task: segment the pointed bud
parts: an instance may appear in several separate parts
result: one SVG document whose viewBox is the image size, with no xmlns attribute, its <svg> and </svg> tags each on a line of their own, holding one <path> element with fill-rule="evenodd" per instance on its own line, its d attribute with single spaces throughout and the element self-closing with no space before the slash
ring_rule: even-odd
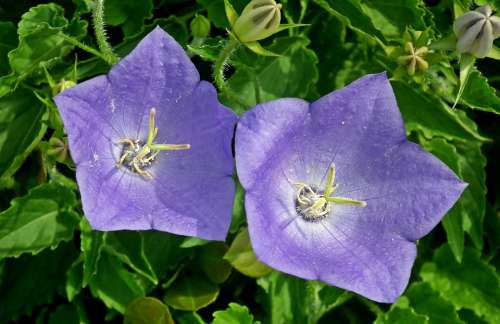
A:
<svg viewBox="0 0 500 324">
<path fill-rule="evenodd" d="M 422 71 L 422 72 L 428 69 L 429 66 L 425 58 L 429 51 L 426 46 L 421 47 L 417 49 L 413 46 L 415 45 L 411 42 L 407 42 L 404 46 L 405 55 L 400 56 L 397 60 L 400 65 L 406 66 L 409 75 L 414 75 L 417 70 Z"/>
<path fill-rule="evenodd" d="M 266 38 L 279 31 L 280 31 L 281 9 L 281 4 L 277 4 L 274 0 L 252 0 L 244 9 L 240 17 L 235 22 L 233 26 L 233 31 L 239 40 L 244 43 L 257 41 Z"/>
<path fill-rule="evenodd" d="M 191 33 L 195 38 L 204 38 L 208 36 L 210 32 L 211 27 L 210 22 L 205 16 L 196 14 L 194 18 L 190 23 Z"/>
<path fill-rule="evenodd" d="M 454 31 L 458 39 L 457 46 L 457 51 L 460 53 L 469 53 L 478 58 L 482 58 L 488 55 L 492 48 L 494 40 L 500 36 L 500 17 L 492 16 L 492 12 L 490 7 L 486 5 L 478 8 L 474 11 L 468 12 L 456 19 L 454 26 Z"/>
<path fill-rule="evenodd" d="M 49 140 L 48 145 L 47 154 L 50 156 L 54 157 L 55 160 L 61 163 L 65 161 L 68 155 L 68 148 L 67 139 L 65 138 L 61 139 L 54 137 L 53 137 Z"/>
</svg>

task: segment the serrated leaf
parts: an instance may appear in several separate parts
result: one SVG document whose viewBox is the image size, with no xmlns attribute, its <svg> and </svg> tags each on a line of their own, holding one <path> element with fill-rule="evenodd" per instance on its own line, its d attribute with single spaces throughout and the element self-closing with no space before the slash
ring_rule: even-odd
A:
<svg viewBox="0 0 500 324">
<path fill-rule="evenodd" d="M 377 38 L 385 43 L 385 37 L 373 24 L 371 18 L 364 12 L 359 3 L 359 1 L 347 0 L 343 1 L 329 0 L 313 0 L 315 2 L 329 13 L 340 19 L 346 24 L 352 28 L 363 33 L 368 36 Z"/>
<path fill-rule="evenodd" d="M 250 313 L 248 307 L 240 305 L 236 303 L 230 303 L 228 309 L 221 311 L 217 311 L 213 313 L 214 319 L 212 324 L 231 324 L 235 323 L 240 324 L 247 324 L 260 323 L 258 322 L 254 322 L 253 317 Z"/>
<path fill-rule="evenodd" d="M 396 1 L 376 0 L 365 0 L 361 2 L 361 7 L 366 14 L 370 17 L 375 27 L 379 30 L 386 36 L 390 38 L 395 38 L 400 37 L 408 25 L 418 30 L 422 30 L 426 28 L 424 20 L 425 12 L 422 6 L 422 2 L 418 0 L 400 0 Z"/>
<path fill-rule="evenodd" d="M 65 274 L 69 267 L 77 256 L 77 251 L 71 243 L 62 244 L 55 250 L 46 250 L 35 256 L 24 255 L 17 259 L 6 259 L 0 286 L 0 320 L 5 321 L 18 318 L 23 315 L 29 315 L 34 307 L 43 304 L 51 299 L 58 289 L 63 288 L 65 283 Z"/>
<path fill-rule="evenodd" d="M 405 293 L 405 296 L 409 299 L 409 303 L 416 313 L 427 316 L 429 320 L 429 324 L 465 324 L 460 319 L 453 305 L 449 302 L 440 296 L 438 291 L 433 290 L 427 283 L 418 282 L 411 285 Z"/>
<path fill-rule="evenodd" d="M 80 258 L 75 261 L 68 270 L 66 275 L 67 279 L 65 288 L 66 296 L 71 303 L 75 297 L 75 296 L 79 294 L 83 287 L 83 258 L 80 254 Z"/>
<path fill-rule="evenodd" d="M 395 93 L 396 98 L 408 131 L 422 131 L 427 138 L 434 136 L 441 136 L 448 139 L 469 140 L 487 140 L 470 127 L 459 118 L 456 113 L 435 97 L 428 93 L 424 94 L 404 83 L 399 81 L 390 81 Z"/>
<path fill-rule="evenodd" d="M 488 84 L 488 79 L 481 74 L 475 67 L 470 73 L 463 91 L 461 99 L 463 102 L 471 108 L 493 113 L 500 114 L 500 99 L 497 95 L 496 90 Z"/>
<path fill-rule="evenodd" d="M 11 68 L 16 77 L 18 82 L 24 79 L 40 69 L 42 65 L 46 65 L 66 55 L 73 49 L 73 45 L 69 44 L 61 34 L 64 33 L 76 38 L 81 38 L 86 34 L 87 22 L 79 19 L 75 19 L 70 22 L 64 17 L 64 9 L 58 5 L 51 3 L 49 4 L 43 4 L 33 7 L 21 17 L 18 30 L 19 38 L 19 44 L 17 48 L 11 51 L 8 55 Z"/>
<path fill-rule="evenodd" d="M 145 19 L 148 19 L 152 17 L 153 4 L 153 0 L 144 0 L 140 1 L 134 0 L 107 0 L 104 7 L 106 23 L 112 26 L 121 26 L 125 36 L 126 37 L 132 36 L 141 30 Z"/>
<path fill-rule="evenodd" d="M 206 278 L 200 277 L 193 277 L 183 276 L 175 281 L 167 290 L 164 299 L 167 305 L 168 305 L 175 309 L 190 311 L 196 311 L 209 305 L 215 301 L 219 293 L 219 287 Z"/>
<path fill-rule="evenodd" d="M 448 245 L 444 245 L 435 252 L 432 262 L 425 263 L 421 268 L 420 275 L 432 288 L 440 293 L 442 297 L 452 303 L 457 309 L 462 308 L 471 309 L 491 323 L 499 322 L 500 318 L 500 306 L 498 302 L 500 299 L 500 281 L 494 269 L 480 259 L 480 253 L 472 249 L 465 249 L 461 265 L 455 260 Z"/>
<path fill-rule="evenodd" d="M 127 270 L 119 260 L 114 256 L 104 253 L 99 260 L 98 271 L 95 276 L 91 278 L 89 284 L 92 294 L 103 301 L 106 306 L 115 310 L 123 314 L 126 310 L 126 306 L 133 300 L 145 295 L 145 290 L 141 285 L 137 276 Z"/>
<path fill-rule="evenodd" d="M 132 302 L 128 304 L 124 316 L 124 324 L 174 324 L 174 322 L 169 311 L 168 307 L 159 300 L 155 298 L 151 297 L 142 297 L 132 301 Z"/>
<path fill-rule="evenodd" d="M 21 198 L 17 198 L 12 201 L 10 208 L 0 214 L 0 258 L 7 257 L 18 256 L 24 253 L 36 254 L 47 248 L 54 248 L 62 241 L 66 241 L 72 239 L 74 231 L 78 225 L 79 219 L 78 215 L 71 210 L 76 200 L 72 191 L 64 187 L 52 183 L 40 185 L 32 190 L 25 196 Z"/>
<path fill-rule="evenodd" d="M 0 150 L 2 157 L 0 160 L 0 178 L 10 177 L 20 168 L 24 161 L 41 140 L 45 133 L 47 128 L 46 122 L 48 118 L 48 112 L 44 106 L 37 100 L 32 91 L 22 88 L 18 88 L 15 92 L 0 98 Z"/>
<path fill-rule="evenodd" d="M 429 323 L 427 316 L 417 314 L 413 309 L 409 308 L 392 307 L 389 312 L 379 315 L 373 324 L 425 324 Z"/>
<path fill-rule="evenodd" d="M 268 47 L 269 50 L 280 55 L 279 57 L 268 57 L 258 56 L 252 53 L 250 57 L 243 54 L 237 54 L 233 60 L 238 61 L 236 73 L 228 79 L 228 84 L 232 91 L 237 95 L 241 102 L 231 102 L 231 98 L 227 98 L 231 105 L 237 112 L 241 112 L 259 103 L 283 97 L 306 97 L 309 93 L 313 85 L 318 80 L 317 62 L 317 58 L 314 52 L 307 47 L 309 43 L 308 38 L 298 37 L 284 37 L 275 39 L 273 43 Z"/>
<path fill-rule="evenodd" d="M 228 260 L 235 269 L 244 274 L 251 277 L 258 278 L 266 275 L 270 273 L 272 269 L 258 260 L 251 246 L 248 230 L 244 227 L 235 238 L 226 254 L 225 253 L 224 259 Z"/>
<path fill-rule="evenodd" d="M 218 56 L 226 44 L 226 40 L 219 36 L 218 37 L 206 39 L 203 43 L 197 46 L 193 45 L 187 45 L 190 52 L 201 57 L 204 61 L 215 62 Z"/>
</svg>

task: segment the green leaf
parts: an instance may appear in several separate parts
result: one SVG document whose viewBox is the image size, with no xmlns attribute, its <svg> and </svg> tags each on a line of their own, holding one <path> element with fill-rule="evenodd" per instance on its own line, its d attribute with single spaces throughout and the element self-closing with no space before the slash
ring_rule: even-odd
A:
<svg viewBox="0 0 500 324">
<path fill-rule="evenodd" d="M 104 247 L 107 252 L 115 256 L 130 267 L 139 274 L 142 275 L 156 285 L 159 282 L 154 271 L 146 258 L 143 243 L 143 237 L 140 232 L 132 231 L 123 231 L 121 232 L 112 232 L 107 234 Z"/>
<path fill-rule="evenodd" d="M 155 298 L 151 297 L 142 297 L 132 301 L 127 307 L 124 316 L 124 324 L 174 324 L 174 322 L 169 311 L 168 307 L 159 300 Z"/>
<path fill-rule="evenodd" d="M 64 304 L 59 306 L 51 313 L 49 317 L 48 324 L 58 324 L 62 323 L 69 324 L 80 324 L 80 317 L 77 308 L 73 305 Z"/>
<path fill-rule="evenodd" d="M 89 283 L 92 294 L 103 301 L 106 306 L 115 310 L 123 314 L 126 310 L 126 306 L 133 300 L 145 295 L 145 291 L 136 275 L 128 271 L 119 260 L 119 259 L 104 252 L 99 259 L 99 270 Z"/>
<path fill-rule="evenodd" d="M 61 34 L 64 33 L 78 39 L 82 37 L 86 34 L 87 22 L 82 20 L 75 19 L 70 22 L 64 17 L 64 9 L 56 4 L 51 3 L 49 4 L 44 4 L 33 7 L 25 14 L 21 18 L 18 29 L 19 39 L 19 44 L 17 48 L 11 51 L 8 55 L 11 67 L 19 82 L 38 70 L 44 65 L 50 64 L 68 54 L 73 49 L 73 45 L 69 44 Z"/>
<path fill-rule="evenodd" d="M 443 224 L 447 233 L 448 241 L 453 252 L 458 261 L 461 260 L 464 244 L 463 232 L 466 231 L 471 237 L 477 248 L 482 249 L 483 243 L 483 221 L 485 213 L 486 196 L 486 174 L 485 172 L 486 160 L 481 151 L 481 145 L 474 143 L 463 143 L 457 142 L 453 144 L 449 143 L 442 139 L 435 139 L 428 141 L 421 141 L 423 146 L 432 153 L 438 157 L 460 176 L 459 177 L 469 184 L 459 200 L 448 213 L 443 220 Z"/>
<path fill-rule="evenodd" d="M 488 79 L 481 74 L 476 68 L 474 68 L 470 73 L 463 91 L 461 99 L 463 103 L 467 105 L 471 108 L 493 113 L 500 114 L 500 99 L 497 95 L 496 90 L 488 84 Z"/>
<path fill-rule="evenodd" d="M 43 184 L 33 189 L 25 196 L 21 198 L 17 198 L 12 201 L 10 208 L 0 214 L 0 258 L 7 257 L 18 256 L 24 253 L 29 253 L 36 254 L 47 248 L 54 248 L 62 241 L 67 241 L 73 238 L 73 232 L 78 224 L 79 218 L 77 214 L 70 210 L 76 203 L 76 199 L 72 191 L 59 185 L 53 184 Z"/>
<path fill-rule="evenodd" d="M 226 254 L 225 253 L 224 259 L 228 260 L 232 266 L 240 272 L 251 277 L 258 278 L 266 275 L 273 270 L 258 260 L 251 246 L 248 230 L 244 227 L 235 238 Z"/>
<path fill-rule="evenodd" d="M 232 269 L 231 264 L 227 261 L 223 259 L 223 257 L 229 248 L 224 243 L 220 242 L 213 242 L 199 247 L 197 257 L 199 266 L 204 272 L 210 280 L 217 284 L 223 283 L 227 280 L 231 273 Z"/>
<path fill-rule="evenodd" d="M 194 251 L 186 251 L 185 249 L 179 248 L 184 239 L 184 237 L 163 232 L 151 231 L 142 232 L 145 258 L 151 266 L 155 274 L 158 279 L 164 279 L 167 274 L 167 271 L 178 266 L 179 262 L 185 258 L 190 257 Z"/>
<path fill-rule="evenodd" d="M 69 302 L 73 301 L 75 297 L 79 294 L 82 289 L 83 285 L 83 258 L 81 255 L 80 258 L 75 261 L 71 266 L 67 272 L 67 279 L 65 289 L 66 295 Z"/>
<path fill-rule="evenodd" d="M 361 0 L 361 6 L 363 10 L 371 19 L 375 27 L 379 30 L 386 36 L 390 38 L 396 38 L 400 37 L 407 27 L 411 26 L 416 29 L 421 30 L 425 29 L 426 25 L 423 18 L 425 15 L 422 2 L 418 0 L 400 0 L 396 1 L 376 0 Z"/>
<path fill-rule="evenodd" d="M 411 306 L 417 314 L 428 316 L 429 320 L 429 324 L 463 324 L 464 322 L 460 320 L 454 306 L 438 294 L 440 293 L 434 290 L 426 283 L 418 282 L 411 285 L 406 292 L 405 295 L 409 300 Z"/>
<path fill-rule="evenodd" d="M 0 21 L 0 75 L 7 74 L 10 70 L 8 63 L 8 59 L 7 55 L 9 51 L 16 47 L 18 42 L 17 38 L 16 29 L 13 23 L 9 22 L 4 22 Z"/>
<path fill-rule="evenodd" d="M 65 274 L 68 269 L 77 256 L 77 251 L 71 243 L 66 243 L 60 245 L 56 250 L 46 250 L 35 256 L 24 255 L 17 259 L 7 259 L 4 266 L 0 288 L 0 320 L 5 321 L 18 318 L 22 315 L 29 315 L 34 307 L 42 304 L 50 300 L 59 289 L 64 287 L 65 281 Z"/>
<path fill-rule="evenodd" d="M 81 234 L 80 237 L 81 242 L 81 246 L 80 246 L 83 258 L 83 276 L 82 283 L 83 287 L 86 287 L 88 283 L 97 272 L 97 269 L 101 255 L 102 250 L 104 245 L 104 240 L 107 233 L 100 232 L 92 230 L 88 221 L 83 217 L 80 223 Z"/>
<path fill-rule="evenodd" d="M 370 37 L 376 38 L 385 43 L 385 37 L 374 25 L 371 18 L 364 12 L 358 1 L 354 0 L 346 0 L 342 1 L 330 0 L 313 0 L 315 2 L 329 13 L 337 17 L 350 27 L 365 34 Z"/>
<path fill-rule="evenodd" d="M 274 324 L 289 323 L 317 323 L 320 318 L 327 312 L 336 307 L 344 301 L 346 301 L 344 291 L 335 287 L 329 286 L 317 281 L 309 281 L 294 277 L 278 272 L 273 272 L 268 276 L 264 277 L 257 280 L 257 284 L 264 290 L 265 294 L 260 300 L 267 311 L 270 319 L 269 322 Z"/>
<path fill-rule="evenodd" d="M 224 0 L 196 0 L 208 13 L 208 17 L 211 22 L 217 27 L 223 29 L 230 28 L 230 25 L 226 15 L 226 10 Z M 242 8 L 249 2 L 246 0 L 229 0 L 231 5 L 236 8 L 235 12 L 241 12 Z"/>
<path fill-rule="evenodd" d="M 280 56 L 280 55 L 268 50 L 261 46 L 259 42 L 248 42 L 243 44 L 253 52 L 258 55 L 265 56 L 273 57 L 277 57 Z"/>
<path fill-rule="evenodd" d="M 189 52 L 199 56 L 205 61 L 214 62 L 216 61 L 218 56 L 224 47 L 226 43 L 225 39 L 219 36 L 213 38 L 209 38 L 205 40 L 202 44 L 196 46 L 194 45 L 188 45 Z"/>
<path fill-rule="evenodd" d="M 273 43 L 267 48 L 271 51 L 281 55 L 278 57 L 268 57 L 258 56 L 252 53 L 249 57 L 241 53 L 234 58 L 237 65 L 237 71 L 228 81 L 229 86 L 236 95 L 245 103 L 245 107 L 236 108 L 236 112 L 240 112 L 258 103 L 283 97 L 307 97 L 313 85 L 318 80 L 317 62 L 317 58 L 314 52 L 307 48 L 309 41 L 303 37 L 284 37 L 275 39 Z M 236 107 L 239 103 L 232 103 L 230 107 Z"/>
<path fill-rule="evenodd" d="M 442 220 L 443 225 L 447 235 L 447 240 L 454 255 L 459 262 L 461 261 L 464 248 L 464 237 L 463 218 L 462 214 L 463 210 L 463 205 L 461 202 L 457 202 L 448 212 Z M 436 156 L 449 167 L 458 174 L 460 169 L 458 159 L 460 158 L 456 149 L 453 145 L 440 138 L 427 141 L 425 139 L 421 139 L 420 141 L 424 148 Z"/>
<path fill-rule="evenodd" d="M 121 26 L 125 36 L 126 37 L 132 36 L 141 30 L 144 23 L 144 20 L 152 17 L 153 4 L 153 0 L 143 0 L 139 1 L 135 0 L 107 0 L 105 3 L 105 22 L 112 26 Z"/>
<path fill-rule="evenodd" d="M 206 324 L 206 323 L 201 317 L 201 316 L 194 312 L 186 312 L 181 315 L 176 317 L 176 323 L 183 324 Z"/>
<path fill-rule="evenodd" d="M 395 93 L 398 104 L 404 119 L 407 131 L 412 131 L 421 130 L 428 139 L 434 136 L 441 136 L 448 139 L 469 140 L 478 140 L 485 141 L 487 139 L 478 134 L 476 130 L 472 128 L 460 119 L 455 112 L 438 99 L 428 93 L 424 94 L 414 88 L 400 81 L 392 81 L 391 83 Z"/>
<path fill-rule="evenodd" d="M 193 277 L 183 276 L 172 284 L 166 292 L 164 299 L 167 305 L 168 305 L 175 309 L 190 311 L 196 311 L 209 305 L 215 301 L 219 293 L 219 288 L 209 280 L 202 277 Z"/>
<path fill-rule="evenodd" d="M 417 314 L 414 310 L 410 308 L 392 307 L 389 312 L 379 315 L 373 324 L 425 324 L 429 323 L 427 316 Z"/>
<path fill-rule="evenodd" d="M 238 15 L 231 3 L 230 4 L 229 0 L 224 0 L 224 6 L 227 20 L 228 20 L 230 26 L 232 27 L 235 23 L 238 18 Z"/>
<path fill-rule="evenodd" d="M 480 259 L 480 253 L 471 249 L 465 249 L 463 259 L 461 264 L 457 263 L 449 247 L 446 245 L 439 248 L 435 253 L 433 258 L 433 262 L 428 262 L 423 265 L 420 272 L 420 276 L 435 290 L 440 292 L 441 296 L 453 304 L 457 309 L 462 308 L 471 309 L 491 323 L 499 322 L 500 316 L 500 306 L 497 301 L 500 300 L 500 281 L 494 269 Z"/>
<path fill-rule="evenodd" d="M 214 319 L 212 324 L 250 324 L 257 323 L 259 322 L 254 322 L 253 317 L 249 312 L 248 307 L 240 305 L 236 303 L 230 303 L 228 309 L 221 311 L 217 311 L 213 313 Z"/>
<path fill-rule="evenodd" d="M 33 92 L 23 88 L 18 88 L 15 92 L 3 97 L 0 96 L 0 154 L 2 157 L 0 160 L 0 178 L 4 178 L 12 176 L 21 166 L 27 157 L 39 143 L 47 130 L 46 122 L 48 118 L 48 112 L 41 102 L 38 101 Z"/>
</svg>

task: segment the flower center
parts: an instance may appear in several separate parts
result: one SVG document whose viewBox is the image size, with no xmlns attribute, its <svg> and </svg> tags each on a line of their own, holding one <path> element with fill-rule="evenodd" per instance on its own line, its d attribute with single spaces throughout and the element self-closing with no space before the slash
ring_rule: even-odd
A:
<svg viewBox="0 0 500 324">
<path fill-rule="evenodd" d="M 151 166 L 156 159 L 160 151 L 167 150 L 185 150 L 190 149 L 190 144 L 156 144 L 154 141 L 158 133 L 158 129 L 155 125 L 155 118 L 156 110 L 152 108 L 149 115 L 149 125 L 148 138 L 145 143 L 138 140 L 127 139 L 129 138 L 119 140 L 118 144 L 122 145 L 122 149 L 120 157 L 117 163 L 118 168 L 125 166 L 131 171 L 140 175 L 148 179 L 152 179 L 153 175 L 145 169 Z"/>
<path fill-rule="evenodd" d="M 349 204 L 362 207 L 364 207 L 368 204 L 366 202 L 338 196 L 333 197 L 331 196 L 337 188 L 337 185 L 334 185 L 335 175 L 335 164 L 332 163 L 328 171 L 327 182 L 324 190 L 320 191 L 316 187 L 308 185 L 304 183 L 298 183 L 294 184 L 298 187 L 295 203 L 297 212 L 305 221 L 316 222 L 325 219 L 333 208 L 333 204 Z"/>
</svg>

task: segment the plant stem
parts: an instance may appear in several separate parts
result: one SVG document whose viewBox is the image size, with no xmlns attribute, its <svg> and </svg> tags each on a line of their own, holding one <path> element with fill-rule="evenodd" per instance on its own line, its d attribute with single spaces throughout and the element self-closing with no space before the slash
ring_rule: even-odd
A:
<svg viewBox="0 0 500 324">
<path fill-rule="evenodd" d="M 98 57 L 111 64 L 112 64 L 104 54 L 93 48 L 89 46 L 84 44 L 76 39 L 63 33 L 59 34 L 68 42 L 77 47 L 78 47 L 83 50 Z"/>
<path fill-rule="evenodd" d="M 104 57 L 107 62 L 111 65 L 116 64 L 119 60 L 118 56 L 114 53 L 111 46 L 107 40 L 104 21 L 104 0 L 95 0 L 95 5 L 93 13 L 93 25 L 98 46 Z"/>
<path fill-rule="evenodd" d="M 225 92 L 227 89 L 227 85 L 225 79 L 224 73 L 225 67 L 229 60 L 229 59 L 240 43 L 234 39 L 230 39 L 217 58 L 214 68 L 214 78 L 216 85 L 221 92 Z"/>
</svg>

